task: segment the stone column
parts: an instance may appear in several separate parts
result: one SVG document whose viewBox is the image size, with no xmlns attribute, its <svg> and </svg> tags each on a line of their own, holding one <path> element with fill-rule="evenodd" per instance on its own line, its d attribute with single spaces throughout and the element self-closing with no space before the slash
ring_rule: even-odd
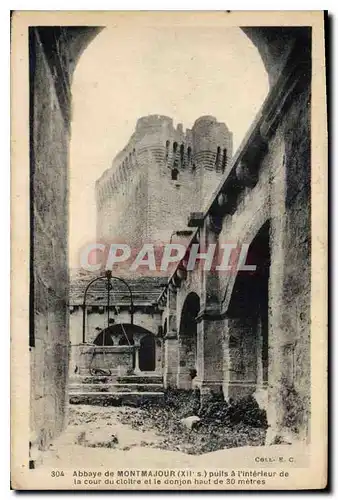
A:
<svg viewBox="0 0 338 500">
<path fill-rule="evenodd" d="M 139 356 L 140 346 L 139 342 L 137 343 L 135 343 L 135 364 L 134 371 L 135 373 L 139 373 L 140 372 L 139 363 Z"/>
<path fill-rule="evenodd" d="M 235 317 L 228 317 L 224 328 L 225 334 L 224 353 L 226 361 L 224 365 L 225 372 L 224 395 L 226 399 L 230 398 L 236 400 L 251 395 L 255 392 L 257 385 L 257 359 L 259 355 L 257 349 L 257 326 L 256 322 L 253 318 Z"/>
<path fill-rule="evenodd" d="M 95 348 L 91 345 L 86 344 L 82 344 L 77 347 L 78 352 L 78 356 L 77 361 L 78 370 L 77 375 L 89 375 L 93 359 L 93 352 Z"/>
<path fill-rule="evenodd" d="M 161 375 L 162 375 L 162 367 L 163 347 L 163 343 L 160 339 L 156 338 L 155 343 L 155 372 Z"/>
<path fill-rule="evenodd" d="M 178 343 L 177 334 L 171 333 L 173 334 L 168 333 L 164 340 L 165 351 L 164 381 L 164 389 L 173 388 L 177 388 L 178 357 Z"/>
<path fill-rule="evenodd" d="M 189 334 L 183 336 L 178 339 L 178 351 L 179 359 L 178 366 L 177 383 L 177 387 L 180 389 L 190 390 L 192 387 L 192 380 L 190 372 L 193 369 L 197 369 L 196 362 L 197 361 L 196 348 L 197 337 L 196 332 L 191 332 L 191 338 L 188 337 Z"/>
<path fill-rule="evenodd" d="M 224 319 L 209 319 L 203 313 L 199 319 L 197 327 L 197 374 L 196 385 L 200 388 L 202 401 L 204 396 L 208 396 L 212 393 L 222 393 L 223 385 L 223 332 L 225 325 Z"/>
<path fill-rule="evenodd" d="M 287 180 L 291 163 L 298 165 L 297 170 L 301 171 L 302 164 L 294 161 L 294 149 L 290 148 L 287 153 L 282 146 L 275 161 L 276 163 L 271 182 L 272 195 L 270 239 L 271 261 L 269 284 L 269 352 L 268 385 L 268 418 L 269 428 L 266 442 L 269 444 L 278 442 L 285 443 L 309 439 L 310 390 L 310 356 L 309 351 L 310 323 L 307 330 L 302 330 L 300 325 L 301 313 L 305 310 L 299 305 L 301 301 L 310 301 L 307 295 L 310 287 L 307 275 L 310 265 L 309 259 L 300 253 L 303 246 L 300 240 L 302 236 L 301 229 L 306 233 L 306 229 L 299 221 L 303 221 L 307 210 L 307 198 L 294 209 L 290 200 L 286 204 L 287 194 Z"/>
<path fill-rule="evenodd" d="M 178 357 L 178 351 L 179 347 L 178 345 L 177 330 L 176 307 L 177 295 L 175 290 L 168 289 L 167 306 L 169 312 L 168 317 L 168 322 L 167 333 L 164 339 L 164 389 L 177 387 Z"/>
<path fill-rule="evenodd" d="M 200 387 L 202 403 L 204 397 L 212 393 L 222 393 L 223 385 L 223 341 L 225 325 L 225 320 L 220 318 L 220 290 L 218 273 L 213 266 L 210 271 L 201 269 L 202 288 L 201 301 L 201 310 L 197 320 L 197 373 L 196 384 Z M 215 225 L 215 221 L 210 215 L 200 235 L 201 251 L 205 251 L 210 244 L 216 244 L 216 249 L 214 259 L 215 263 L 217 260 L 217 251 L 218 236 L 220 228 Z"/>
<path fill-rule="evenodd" d="M 258 316 L 257 333 L 257 389 L 258 389 L 262 388 L 263 384 L 263 361 L 262 357 L 263 351 L 263 344 L 262 325 L 262 321 L 260 315 Z"/>
<path fill-rule="evenodd" d="M 254 396 L 261 409 L 267 410 L 268 406 L 268 390 L 264 380 L 263 350 L 263 339 L 262 320 L 261 316 L 258 317 L 257 332 L 257 377 L 256 388 Z"/>
<path fill-rule="evenodd" d="M 269 357 L 268 380 L 268 405 L 267 414 L 269 426 L 267 437 L 267 444 L 273 444 L 278 438 L 278 441 L 290 440 L 290 433 L 285 427 L 285 422 L 287 413 L 285 393 L 286 385 L 293 386 L 293 375 L 290 369 L 290 364 L 285 356 L 285 347 L 289 342 L 291 332 L 286 331 L 287 313 L 285 309 L 284 294 L 285 268 L 285 255 L 284 251 L 285 237 L 285 223 L 282 217 L 276 217 L 271 220 L 273 238 L 271 244 L 271 262 L 269 286 Z"/>
</svg>

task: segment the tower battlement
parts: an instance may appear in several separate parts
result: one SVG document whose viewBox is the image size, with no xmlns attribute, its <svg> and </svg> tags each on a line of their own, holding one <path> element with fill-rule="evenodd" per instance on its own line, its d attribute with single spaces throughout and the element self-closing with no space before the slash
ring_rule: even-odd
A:
<svg viewBox="0 0 338 500">
<path fill-rule="evenodd" d="M 192 206 L 197 210 L 202 208 L 203 202 L 209 199 L 226 169 L 232 154 L 232 134 L 226 125 L 212 116 L 203 116 L 197 119 L 191 129 L 183 130 L 183 125 L 179 124 L 175 128 L 172 118 L 161 115 L 149 115 L 138 119 L 135 130 L 126 146 L 114 159 L 110 168 L 105 171 L 96 183 L 96 196 L 98 217 L 97 226 L 99 238 L 112 237 L 116 226 L 109 214 L 119 213 L 125 222 L 134 211 L 133 205 L 138 204 L 137 218 L 141 219 L 140 210 L 145 210 L 143 217 L 148 219 L 147 227 L 142 228 L 144 237 L 149 237 L 151 232 L 150 224 L 158 228 L 160 219 L 163 232 L 169 221 L 171 226 L 186 225 L 185 221 Z M 160 214 L 163 210 L 169 220 L 166 225 Z M 134 235 L 138 233 L 138 228 L 135 228 Z"/>
</svg>

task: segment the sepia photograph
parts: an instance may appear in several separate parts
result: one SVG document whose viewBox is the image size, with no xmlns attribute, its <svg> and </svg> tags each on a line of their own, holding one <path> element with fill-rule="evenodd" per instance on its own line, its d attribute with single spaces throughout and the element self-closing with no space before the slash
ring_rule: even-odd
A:
<svg viewBox="0 0 338 500">
<path fill-rule="evenodd" d="M 327 481 L 327 295 L 326 286 L 327 234 L 327 131 L 323 11 L 286 12 L 121 12 L 52 12 L 15 11 L 12 16 L 12 303 L 11 395 L 12 401 L 12 488 L 19 490 L 288 490 L 325 488 Z"/>
</svg>

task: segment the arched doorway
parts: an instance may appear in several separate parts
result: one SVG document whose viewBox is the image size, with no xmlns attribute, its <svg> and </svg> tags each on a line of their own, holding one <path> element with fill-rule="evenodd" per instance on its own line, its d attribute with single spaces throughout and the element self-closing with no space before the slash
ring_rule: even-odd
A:
<svg viewBox="0 0 338 500">
<path fill-rule="evenodd" d="M 229 329 L 226 366 L 229 389 L 228 396 L 236 399 L 255 392 L 259 388 L 264 388 L 268 380 L 268 309 L 269 301 L 268 292 L 270 261 L 269 232 L 270 222 L 266 222 L 261 228 L 250 245 L 246 264 L 256 265 L 256 271 L 238 271 L 227 313 Z"/>
<path fill-rule="evenodd" d="M 192 385 L 192 381 L 197 374 L 197 323 L 196 319 L 200 309 L 200 301 L 199 297 L 196 293 L 192 292 L 186 297 L 182 310 L 179 334 L 179 362 L 177 386 L 183 389 L 190 389 Z"/>
<path fill-rule="evenodd" d="M 139 353 L 139 367 L 140 371 L 146 372 L 151 371 L 155 371 L 156 365 L 156 348 L 154 335 L 149 334 L 141 338 L 140 342 Z"/>
</svg>

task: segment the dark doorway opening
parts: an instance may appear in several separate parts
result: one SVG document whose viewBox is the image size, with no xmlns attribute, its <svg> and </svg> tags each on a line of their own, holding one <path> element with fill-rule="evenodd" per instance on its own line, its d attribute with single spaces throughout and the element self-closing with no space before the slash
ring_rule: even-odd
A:
<svg viewBox="0 0 338 500">
<path fill-rule="evenodd" d="M 139 367 L 140 371 L 155 371 L 156 361 L 156 355 L 155 357 L 156 351 L 155 340 L 153 335 L 150 334 L 143 337 L 140 342 L 139 357 Z"/>
<path fill-rule="evenodd" d="M 197 321 L 196 319 L 200 310 L 200 301 L 199 296 L 192 291 L 187 297 L 183 305 L 179 333 L 179 373 L 178 380 L 179 388 L 186 389 L 190 389 L 192 385 L 192 378 L 198 375 L 197 364 Z"/>
<path fill-rule="evenodd" d="M 237 383 L 239 389 L 244 382 L 249 392 L 253 392 L 255 388 L 267 383 L 268 379 L 268 322 L 269 300 L 268 292 L 269 284 L 270 256 L 269 234 L 270 226 L 267 221 L 261 228 L 250 245 L 247 257 L 246 264 L 255 265 L 256 271 L 238 271 L 228 310 L 229 340 L 229 379 L 235 388 Z"/>
</svg>

